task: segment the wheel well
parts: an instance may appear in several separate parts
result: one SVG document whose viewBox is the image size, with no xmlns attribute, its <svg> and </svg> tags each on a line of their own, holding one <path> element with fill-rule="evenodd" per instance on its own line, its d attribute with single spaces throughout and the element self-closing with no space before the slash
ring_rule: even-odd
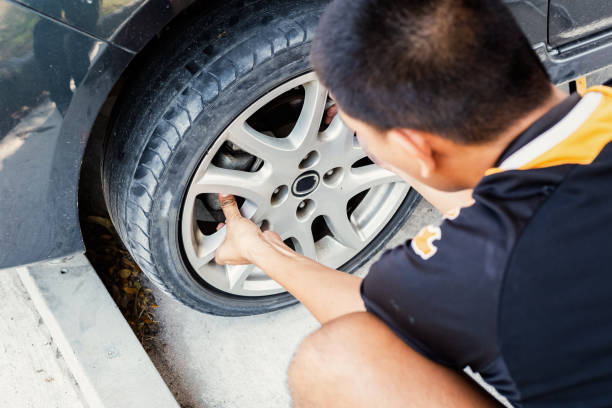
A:
<svg viewBox="0 0 612 408">
<path fill-rule="evenodd" d="M 153 36 L 141 51 L 137 53 L 120 75 L 99 111 L 91 130 L 83 156 L 79 181 L 78 198 L 80 216 L 87 215 L 106 215 L 107 211 L 102 188 L 102 165 L 105 145 L 108 138 L 113 136 L 109 132 L 114 116 L 114 110 L 117 104 L 127 93 L 133 78 L 146 67 L 149 61 L 158 54 L 164 43 L 173 37 L 198 16 L 222 7 L 228 7 L 232 5 L 239 7 L 245 1 L 239 0 L 226 1 L 218 0 L 213 0 L 205 2 L 196 1 L 187 7 L 174 17 Z"/>
</svg>

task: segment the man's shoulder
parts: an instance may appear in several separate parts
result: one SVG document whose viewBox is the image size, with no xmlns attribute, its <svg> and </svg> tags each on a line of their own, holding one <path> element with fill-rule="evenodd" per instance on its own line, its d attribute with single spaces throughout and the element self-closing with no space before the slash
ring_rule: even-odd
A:
<svg viewBox="0 0 612 408">
<path fill-rule="evenodd" d="M 537 206 L 537 200 L 514 200 L 507 201 L 493 197 L 484 198 L 475 194 L 475 202 L 469 206 L 455 209 L 444 214 L 442 222 L 438 225 L 426 225 L 409 242 L 409 247 L 415 256 L 419 258 L 419 263 L 424 267 L 431 263 L 443 268 L 447 267 L 462 270 L 469 267 L 476 272 L 487 266 L 493 266 L 491 257 L 495 257 L 495 266 L 500 267 L 513 244 L 520 234 L 521 229 L 535 211 Z M 489 257 L 487 265 L 482 262 L 484 256 Z"/>
<path fill-rule="evenodd" d="M 444 215 L 440 225 L 425 225 L 412 239 L 397 247 L 386 251 L 372 267 L 368 283 L 378 280 L 382 287 L 399 284 L 405 288 L 434 287 L 436 292 L 450 300 L 461 290 L 465 296 L 473 296 L 488 302 L 495 303 L 494 295 L 503 279 L 503 274 L 515 241 L 519 234 L 521 226 L 516 215 L 495 204 L 476 201 L 470 206 L 454 210 Z"/>
</svg>

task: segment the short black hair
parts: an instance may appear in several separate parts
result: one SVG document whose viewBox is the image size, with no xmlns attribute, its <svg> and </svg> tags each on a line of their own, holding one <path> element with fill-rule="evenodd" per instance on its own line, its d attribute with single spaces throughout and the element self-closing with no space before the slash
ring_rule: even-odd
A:
<svg viewBox="0 0 612 408">
<path fill-rule="evenodd" d="M 350 115 L 382 130 L 404 127 L 426 131 L 466 144 L 490 141 L 527 113 L 541 105 L 551 96 L 552 87 L 546 71 L 508 9 L 498 0 L 334 0 L 327 7 L 321 19 L 311 52 L 311 61 L 320 79 L 329 89 L 341 108 Z"/>
</svg>

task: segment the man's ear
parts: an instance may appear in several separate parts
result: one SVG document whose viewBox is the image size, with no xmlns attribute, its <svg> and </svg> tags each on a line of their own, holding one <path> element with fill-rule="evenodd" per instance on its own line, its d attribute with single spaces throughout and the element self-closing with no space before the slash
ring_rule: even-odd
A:
<svg viewBox="0 0 612 408">
<path fill-rule="evenodd" d="M 399 128 L 397 129 L 392 129 L 387 132 L 388 141 L 395 147 L 400 148 L 404 153 L 409 155 L 416 159 L 419 165 L 422 177 L 427 179 L 437 166 L 433 156 L 433 151 L 426 133 L 420 131 L 409 129 Z"/>
</svg>

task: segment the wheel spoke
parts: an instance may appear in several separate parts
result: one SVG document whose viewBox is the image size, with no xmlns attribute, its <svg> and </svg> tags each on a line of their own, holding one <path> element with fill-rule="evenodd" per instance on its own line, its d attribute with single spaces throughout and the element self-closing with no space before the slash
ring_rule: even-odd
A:
<svg viewBox="0 0 612 408">
<path fill-rule="evenodd" d="M 254 173 L 245 172 L 236 170 L 224 169 L 211 164 L 203 176 L 192 185 L 195 194 L 210 193 L 232 194 L 246 199 L 250 201 L 259 209 L 266 207 L 269 201 L 265 194 L 270 188 L 268 184 L 268 177 L 266 171 L 261 171 Z"/>
<path fill-rule="evenodd" d="M 191 264 L 196 271 L 202 268 L 207 266 L 215 257 L 216 249 L 219 245 L 212 245 L 203 247 L 203 254 L 198 254 L 197 259 Z M 204 239 L 210 239 L 210 237 L 204 237 Z"/>
<path fill-rule="evenodd" d="M 362 148 L 354 136 L 349 140 L 346 156 L 349 166 L 352 166 L 356 162 L 361 159 L 367 156 L 366 152 Z"/>
<path fill-rule="evenodd" d="M 229 288 L 234 289 L 241 288 L 244 284 L 244 282 L 248 277 L 254 270 L 255 266 L 251 264 L 247 265 L 226 265 L 225 267 L 226 275 L 228 279 Z"/>
<path fill-rule="evenodd" d="M 401 178 L 395 174 L 374 164 L 356 168 L 355 168 L 350 171 L 350 175 L 345 180 L 343 184 L 344 193 L 349 199 L 361 192 L 379 185 L 401 181 Z"/>
<path fill-rule="evenodd" d="M 267 162 L 273 162 L 287 153 L 293 151 L 294 147 L 288 139 L 270 137 L 254 129 L 247 122 L 241 122 L 228 129 L 229 136 L 228 140 L 243 150 L 256 156 Z"/>
<path fill-rule="evenodd" d="M 301 254 L 313 260 L 317 260 L 317 255 L 313 237 L 312 232 L 310 228 L 301 228 L 298 232 L 293 234 L 293 237 L 297 242 Z"/>
<path fill-rule="evenodd" d="M 324 133 L 322 138 L 327 141 L 326 148 L 326 153 L 341 159 L 349 167 L 358 160 L 366 156 L 366 154 L 354 136 L 354 132 L 346 126 L 339 115 L 336 115 Z"/>
<path fill-rule="evenodd" d="M 192 253 L 192 266 L 197 271 L 205 267 L 214 259 L 217 248 L 221 245 L 225 238 L 227 229 L 223 228 L 210 235 L 205 235 L 198 229 L 193 220 L 189 223 L 192 224 L 194 229 L 191 235 L 190 239 L 185 240 L 186 250 L 188 245 L 190 246 Z"/>
<path fill-rule="evenodd" d="M 301 113 L 293 129 L 287 138 L 295 147 L 304 146 L 308 148 L 313 146 L 319 132 L 327 100 L 328 92 L 319 81 L 312 81 L 304 84 L 305 92 L 305 97 Z"/>
<path fill-rule="evenodd" d="M 346 206 L 337 206 L 331 207 L 336 209 L 334 209 L 325 214 L 325 219 L 335 239 L 345 246 L 356 250 L 360 249 L 364 243 L 363 239 L 349 219 L 346 210 Z"/>
</svg>

